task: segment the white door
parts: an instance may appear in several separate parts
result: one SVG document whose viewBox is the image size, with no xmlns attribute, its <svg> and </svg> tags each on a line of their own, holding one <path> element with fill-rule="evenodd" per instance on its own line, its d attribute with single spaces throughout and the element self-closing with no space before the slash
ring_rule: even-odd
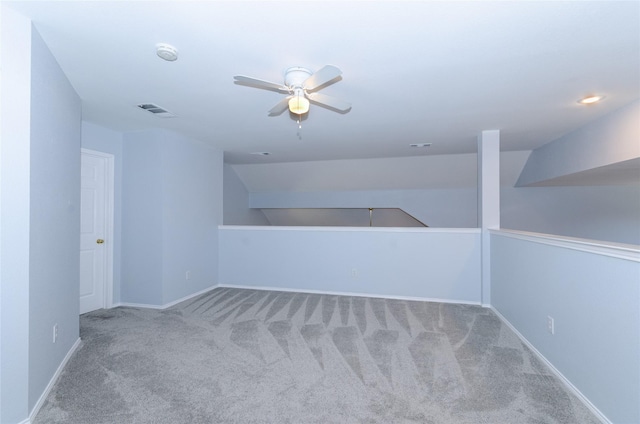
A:
<svg viewBox="0 0 640 424">
<path fill-rule="evenodd" d="M 107 245 L 112 241 L 107 239 L 107 213 L 108 197 L 107 180 L 108 158 L 98 155 L 94 155 L 83 150 L 81 156 L 81 203 L 80 260 L 80 310 L 81 314 L 105 307 L 105 293 L 107 269 Z"/>
</svg>

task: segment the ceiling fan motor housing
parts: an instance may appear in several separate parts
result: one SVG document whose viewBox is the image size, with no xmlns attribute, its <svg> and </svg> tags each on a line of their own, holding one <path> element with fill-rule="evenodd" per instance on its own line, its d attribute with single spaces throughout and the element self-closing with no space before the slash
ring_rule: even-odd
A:
<svg viewBox="0 0 640 424">
<path fill-rule="evenodd" d="M 285 85 L 290 88 L 303 88 L 303 83 L 312 75 L 311 71 L 305 68 L 299 67 L 288 68 L 285 72 Z"/>
</svg>

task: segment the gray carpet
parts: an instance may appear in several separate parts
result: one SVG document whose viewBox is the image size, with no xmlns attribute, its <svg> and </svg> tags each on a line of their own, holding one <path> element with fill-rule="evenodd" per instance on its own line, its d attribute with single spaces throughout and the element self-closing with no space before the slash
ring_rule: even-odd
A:
<svg viewBox="0 0 640 424">
<path fill-rule="evenodd" d="M 173 423 L 448 423 L 481 424 L 600 423 L 490 310 L 475 306 L 355 297 L 219 288 L 163 311 L 122 307 L 85 314 L 80 318 L 83 344 L 66 367 L 33 423 Z"/>
</svg>

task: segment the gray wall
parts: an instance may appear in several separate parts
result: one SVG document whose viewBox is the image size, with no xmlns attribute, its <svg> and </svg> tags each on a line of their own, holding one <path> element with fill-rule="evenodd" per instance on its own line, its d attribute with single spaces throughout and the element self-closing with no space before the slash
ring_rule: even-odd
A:
<svg viewBox="0 0 640 424">
<path fill-rule="evenodd" d="M 212 286 L 217 283 L 218 265 L 218 237 L 217 226 L 222 224 L 222 178 L 223 172 L 222 153 L 193 140 L 165 130 L 155 130 L 124 134 L 123 157 L 121 302 L 128 303 L 163 305 Z M 191 278 L 186 281 L 186 271 L 191 271 Z"/>
<path fill-rule="evenodd" d="M 477 190 L 473 188 L 448 188 L 450 189 L 398 190 L 335 191 L 329 192 L 272 192 L 250 193 L 249 198 L 251 207 L 258 208 L 400 208 L 428 226 L 440 228 L 477 228 Z"/>
<path fill-rule="evenodd" d="M 514 178 L 507 176 L 501 188 L 501 227 L 505 228 L 630 244 L 640 244 L 640 189 L 638 185 L 513 187 Z M 431 227 L 438 228 L 473 228 L 477 226 L 477 189 L 460 187 L 439 189 L 332 191 L 299 192 L 295 191 L 274 191 L 249 193 L 249 208 L 373 208 L 395 207 L 400 208 Z M 238 220 L 224 224 L 245 225 L 263 225 L 243 218 L 243 214 L 237 213 Z M 509 159 L 504 161 L 504 152 L 502 167 L 509 166 Z M 241 192 L 241 188 L 236 188 L 236 192 Z M 230 196 L 225 192 L 225 200 Z M 512 169 L 507 174 L 514 174 Z"/>
<path fill-rule="evenodd" d="M 88 149 L 111 154 L 114 156 L 114 218 L 113 229 L 114 233 L 113 248 L 113 303 L 116 304 L 120 302 L 121 298 L 120 290 L 121 282 L 121 268 L 122 258 L 121 254 L 122 238 L 122 167 L 123 159 L 122 148 L 123 134 L 88 122 L 82 121 L 82 147 Z"/>
<path fill-rule="evenodd" d="M 19 422 L 27 417 L 29 412 L 28 385 L 29 377 L 29 250 L 30 180 L 30 107 L 31 79 L 31 22 L 0 3 L 2 20 L 0 25 L 2 39 L 16 41 L 11 43 L 4 43 L 0 51 L 2 87 L 0 103 L 2 118 L 0 152 L 0 232 L 1 236 L 0 255 L 0 326 L 0 422 L 5 423 Z"/>
<path fill-rule="evenodd" d="M 269 225 L 269 222 L 263 213 L 259 210 L 249 208 L 249 193 L 245 186 L 239 178 L 233 168 L 229 164 L 224 164 L 224 182 L 223 195 L 224 217 L 223 221 L 225 225 Z"/>
<path fill-rule="evenodd" d="M 27 418 L 58 368 L 78 338 L 79 290 L 79 271 L 80 130 L 81 108 L 80 100 L 39 35 L 32 27 L 30 22 L 2 5 L 2 38 L 13 42 L 2 44 L 2 91 L 1 204 L 1 300 L 2 304 L 0 421 L 10 423 L 23 421 Z M 52 343 L 52 330 L 55 323 L 60 327 L 57 343 Z"/>
<path fill-rule="evenodd" d="M 638 186 L 588 186 L 514 187 L 502 186 L 501 191 L 501 227 L 505 228 L 614 242 L 640 245 L 640 190 Z M 366 208 L 399 207 L 430 227 L 473 228 L 477 226 L 476 200 L 478 192 L 474 189 L 454 188 L 438 190 L 389 190 L 310 192 L 269 192 L 249 194 L 250 206 L 256 208 Z M 240 225 L 253 225 L 248 222 L 235 222 Z"/>
<path fill-rule="evenodd" d="M 223 157 L 221 151 L 208 147 L 194 140 L 168 133 L 164 138 L 163 165 L 163 304 L 174 301 L 217 284 L 218 278 L 218 225 L 222 225 L 223 213 Z M 191 272 L 190 281 L 185 279 L 186 270 Z"/>
<path fill-rule="evenodd" d="M 79 337 L 79 300 L 80 172 L 81 101 L 45 44 L 35 30 L 32 43 L 31 137 L 30 271 L 29 309 L 29 409 L 33 408 L 69 349 Z M 52 330 L 54 323 L 58 323 L 59 331 L 58 343 L 52 344 Z"/>
<path fill-rule="evenodd" d="M 153 305 L 162 305 L 211 286 L 217 281 L 217 228 L 222 218 L 222 172 L 221 153 L 194 140 L 163 130 L 121 133 L 84 121 L 82 147 L 113 154 L 115 162 L 114 225 L 114 303 L 135 303 Z M 191 279 L 186 281 L 185 272 L 191 270 Z"/>
<path fill-rule="evenodd" d="M 225 184 L 225 210 L 235 208 L 237 220 L 224 220 L 228 225 L 263 225 L 247 218 L 247 209 L 243 210 L 246 191 L 249 199 L 249 208 L 400 208 L 433 228 L 473 228 L 477 226 L 477 194 L 475 173 L 476 167 L 475 155 L 446 155 L 407 158 L 346 160 L 272 164 L 226 165 L 229 184 Z M 514 187 L 531 154 L 527 151 L 500 153 L 501 199 L 501 227 L 506 228 L 623 243 L 640 244 L 640 182 L 630 185 Z M 629 115 L 638 113 L 638 104 L 632 104 L 591 125 L 609 150 L 620 144 L 616 140 L 629 138 Z M 566 143 L 582 136 L 586 131 L 581 130 L 557 140 L 561 154 L 567 155 Z M 630 157 L 637 147 L 626 147 L 624 158 Z M 552 150 L 554 142 L 540 149 L 546 152 Z M 409 188 L 411 184 L 418 185 L 422 184 L 424 188 Z M 570 163 L 565 166 L 569 171 L 576 167 Z M 397 185 L 392 189 L 382 188 L 386 185 Z M 562 172 L 556 169 L 552 177 Z M 353 190 L 345 187 L 362 187 Z"/>
<path fill-rule="evenodd" d="M 480 272 L 480 229 L 401 229 L 363 228 L 247 227 L 225 227 L 220 230 L 220 284 L 291 290 L 427 299 L 479 304 L 481 291 Z"/>
<path fill-rule="evenodd" d="M 640 244 L 640 189 L 636 186 L 589 186 L 515 187 L 502 186 L 501 191 L 501 227 L 505 228 L 630 244 Z M 478 192 L 474 189 L 454 188 L 438 190 L 383 190 L 316 192 L 273 192 L 249 193 L 249 206 L 253 208 L 369 208 L 398 207 L 431 227 L 460 228 L 473 228 L 477 226 L 476 200 Z M 269 225 L 246 218 L 248 208 L 242 213 L 241 207 L 237 206 L 234 220 L 224 221 L 228 225 Z M 226 200 L 230 198 L 225 183 L 225 210 L 227 210 Z"/>
<path fill-rule="evenodd" d="M 163 240 L 162 203 L 162 143 L 160 130 L 141 133 L 129 133 L 124 135 L 123 146 L 122 239 L 122 253 L 121 298 L 122 302 L 144 303 L 162 305 L 162 244 Z"/>
<path fill-rule="evenodd" d="M 572 245 L 568 248 L 550 244 L 549 240 L 524 240 L 507 235 L 491 234 L 492 304 L 507 320 L 613 423 L 627 424 L 640 422 L 640 317 L 640 262 L 614 256 L 615 252 L 599 253 L 579 245 Z M 555 335 L 551 335 L 547 330 L 547 315 L 555 319 Z"/>
<path fill-rule="evenodd" d="M 284 163 L 230 165 L 249 193 L 249 208 L 259 208 L 399 208 L 430 227 L 451 228 L 477 227 L 477 162 L 475 153 L 454 155 L 426 155 L 397 158 L 353 159 Z M 509 154 L 510 163 L 523 163 L 527 154 Z M 504 175 L 511 175 L 512 166 L 505 166 Z M 242 222 L 233 222 L 238 225 L 251 225 L 247 219 Z"/>
<path fill-rule="evenodd" d="M 564 187 L 541 187 L 501 188 L 501 227 L 503 228 L 614 242 L 640 245 L 640 190 L 638 186 L 568 186 Z"/>
<path fill-rule="evenodd" d="M 640 153 L 640 101 L 636 101 L 616 111 L 531 152 L 514 189 L 511 185 L 503 186 L 501 194 L 502 228 L 505 228 L 640 245 L 640 183 L 638 168 Z"/>
</svg>

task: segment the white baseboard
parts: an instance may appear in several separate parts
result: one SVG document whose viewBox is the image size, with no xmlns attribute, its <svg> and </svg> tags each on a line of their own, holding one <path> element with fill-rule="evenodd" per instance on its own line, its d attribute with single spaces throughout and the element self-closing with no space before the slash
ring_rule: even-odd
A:
<svg viewBox="0 0 640 424">
<path fill-rule="evenodd" d="M 144 309 L 155 309 L 159 310 L 164 308 L 160 305 L 147 304 L 137 303 L 123 302 L 119 302 L 112 305 L 112 308 L 121 307 L 143 308 Z"/>
<path fill-rule="evenodd" d="M 232 288 L 271 291 L 292 292 L 327 295 L 379 298 L 386 299 L 431 302 L 461 304 L 476 305 L 486 307 L 490 307 L 487 305 L 483 305 L 479 302 L 451 299 L 432 298 L 409 296 L 385 295 L 369 293 L 344 292 L 293 288 L 269 286 L 257 286 L 234 284 L 216 284 L 200 291 L 163 305 L 144 304 L 138 303 L 122 302 L 112 305 L 117 308 L 118 306 L 153 309 L 159 310 L 168 308 L 182 302 L 198 296 L 216 288 Z"/>
<path fill-rule="evenodd" d="M 540 352 L 498 311 L 493 306 L 489 306 L 491 310 L 515 333 L 528 348 L 532 350 L 539 359 L 550 368 L 553 373 L 561 380 L 570 391 L 574 393 L 583 404 L 604 424 L 612 424 L 610 420 L 594 405 L 590 401 L 587 397 L 583 395 L 581 391 L 577 388 Z"/>
<path fill-rule="evenodd" d="M 19 424 L 29 424 L 35 417 L 38 413 L 40 409 L 43 405 L 50 392 L 55 384 L 61 373 L 72 356 L 81 345 L 82 343 L 79 337 L 67 353 L 54 374 L 50 380 L 47 386 L 34 406 L 28 419 Z"/>
<path fill-rule="evenodd" d="M 121 302 L 113 305 L 113 307 L 123 306 L 124 307 L 146 308 L 149 309 L 156 309 L 160 310 L 168 308 L 182 302 L 198 296 L 219 287 L 219 285 L 212 285 L 212 286 L 186 296 L 177 300 L 161 305 L 145 304 L 137 303 Z"/>
<path fill-rule="evenodd" d="M 160 309 L 164 309 L 168 308 L 177 304 L 193 298 L 210 291 L 218 287 L 220 287 L 216 284 L 197 292 L 186 296 L 177 300 L 168 303 L 161 306 Z"/>
<path fill-rule="evenodd" d="M 448 299 L 430 298 L 407 296 L 385 295 L 366 293 L 342 292 L 293 288 L 255 286 L 231 284 L 219 284 L 217 287 L 259 290 L 305 293 L 313 294 L 330 295 L 377 298 L 399 300 L 432 302 L 476 305 L 480 305 L 480 302 L 475 302 L 469 301 Z"/>
</svg>

